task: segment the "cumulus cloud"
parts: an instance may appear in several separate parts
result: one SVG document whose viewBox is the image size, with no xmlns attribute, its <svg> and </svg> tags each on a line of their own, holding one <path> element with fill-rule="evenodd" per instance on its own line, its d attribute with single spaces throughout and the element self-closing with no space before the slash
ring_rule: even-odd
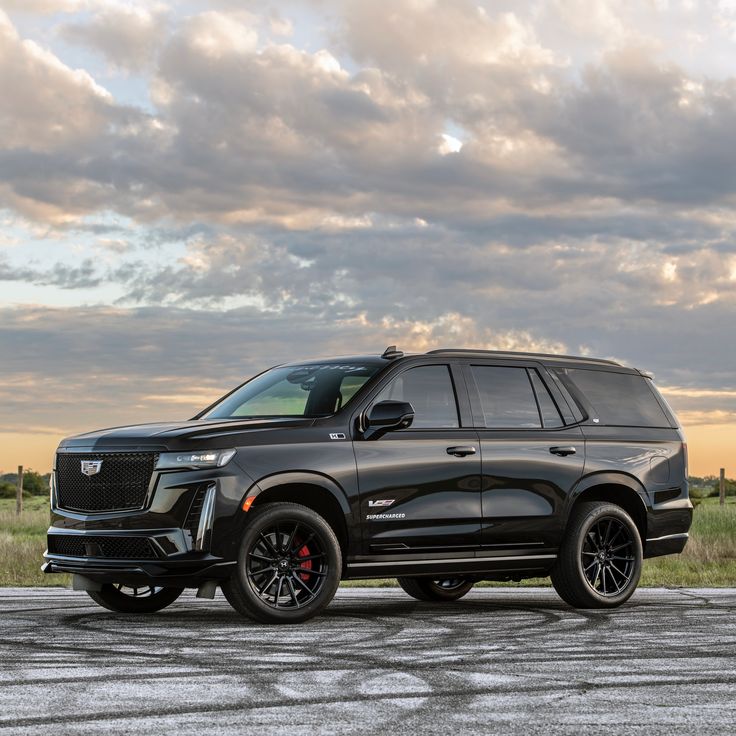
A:
<svg viewBox="0 0 736 736">
<path fill-rule="evenodd" d="M 150 74 L 153 113 L 117 104 L 86 72 L 71 69 L 32 42 L 22 41 L 7 21 L 3 26 L 8 57 L 16 62 L 6 66 L 8 99 L 14 102 L 5 124 L 5 189 L 13 204 L 40 218 L 54 217 L 60 207 L 79 212 L 112 208 L 140 219 L 170 217 L 304 228 L 330 217 L 363 218 L 373 212 L 456 225 L 461 221 L 493 227 L 499 215 L 511 212 L 577 216 L 597 210 L 609 218 L 612 206 L 636 207 L 654 222 L 661 220 L 660 206 L 675 218 L 682 207 L 730 206 L 736 194 L 730 135 L 736 121 L 736 81 L 695 78 L 675 62 L 663 61 L 648 47 L 623 45 L 574 69 L 537 39 L 532 21 L 507 13 L 490 13 L 469 2 L 407 3 L 347 4 L 336 50 L 305 51 L 287 43 L 260 42 L 257 17 L 241 10 L 234 15 L 212 10 L 170 21 L 171 33 L 160 33 L 161 16 L 153 11 L 110 6 L 83 23 L 75 21 L 63 26 L 63 34 L 100 46 L 122 66 L 159 60 Z M 56 178 L 74 182 L 73 197 L 60 198 Z M 338 58 L 342 51 L 361 65 L 348 71 Z M 58 85 L 43 85 L 38 78 L 47 73 L 58 76 Z M 53 144 L 64 145 L 64 156 L 48 154 Z"/>
<path fill-rule="evenodd" d="M 108 112 L 112 102 L 111 95 L 84 70 L 74 70 L 66 66 L 55 56 L 34 41 L 22 39 L 6 15 L 0 9 L 0 97 L 4 100 L 0 110 L 0 138 L 3 151 L 49 151 L 95 139 L 108 121 Z"/>
<path fill-rule="evenodd" d="M 69 22 L 61 26 L 60 31 L 61 36 L 68 41 L 88 46 L 104 55 L 110 63 L 122 69 L 140 72 L 152 63 L 165 31 L 167 9 L 164 5 L 141 6 L 119 5 L 113 3 L 104 6 L 87 22 Z"/>
<path fill-rule="evenodd" d="M 2 0 L 2 8 L 8 11 L 45 15 L 63 12 L 73 12 L 86 9 L 91 3 L 90 0 Z"/>
</svg>

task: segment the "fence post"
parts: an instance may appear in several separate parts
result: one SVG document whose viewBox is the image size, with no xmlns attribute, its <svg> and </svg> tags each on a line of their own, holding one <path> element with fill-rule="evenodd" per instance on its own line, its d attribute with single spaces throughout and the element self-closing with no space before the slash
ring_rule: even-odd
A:
<svg viewBox="0 0 736 736">
<path fill-rule="evenodd" d="M 18 466 L 18 475 L 16 497 L 16 514 L 21 515 L 23 507 L 22 495 L 23 493 L 23 465 Z"/>
<path fill-rule="evenodd" d="M 721 467 L 720 471 L 719 488 L 719 502 L 722 507 L 725 503 L 726 490 L 725 477 L 725 469 Z"/>
</svg>

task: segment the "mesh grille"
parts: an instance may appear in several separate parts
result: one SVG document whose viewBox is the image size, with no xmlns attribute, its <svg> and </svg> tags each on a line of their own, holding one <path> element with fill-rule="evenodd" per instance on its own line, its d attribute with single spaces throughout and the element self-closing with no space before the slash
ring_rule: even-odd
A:
<svg viewBox="0 0 736 736">
<path fill-rule="evenodd" d="M 144 537 L 93 536 L 87 535 L 65 535 L 53 534 L 48 536 L 48 549 L 49 553 L 80 557 L 94 557 L 140 559 L 157 558 L 157 554 L 149 539 Z"/>
<path fill-rule="evenodd" d="M 57 495 L 59 507 L 76 511 L 97 512 L 140 509 L 144 504 L 150 479 L 158 457 L 158 453 L 98 453 L 94 454 L 60 453 L 57 457 Z M 98 473 L 89 476 L 82 473 L 82 461 L 102 461 Z"/>
</svg>

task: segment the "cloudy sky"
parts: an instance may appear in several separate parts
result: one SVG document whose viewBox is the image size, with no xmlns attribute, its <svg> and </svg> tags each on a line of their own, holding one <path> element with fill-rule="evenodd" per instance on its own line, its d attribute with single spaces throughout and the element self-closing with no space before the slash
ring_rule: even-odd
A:
<svg viewBox="0 0 736 736">
<path fill-rule="evenodd" d="M 688 427 L 692 471 L 705 474 L 736 461 L 736 0 L 550 0 L 546 2 L 439 0 L 362 0 L 126 2 L 115 0 L 0 0 L 0 469 L 22 464 L 46 471 L 60 436 L 95 427 L 189 416 L 245 376 L 274 362 L 308 356 L 382 350 L 390 342 L 412 350 L 457 346 L 573 352 L 613 358 L 651 370 Z"/>
</svg>

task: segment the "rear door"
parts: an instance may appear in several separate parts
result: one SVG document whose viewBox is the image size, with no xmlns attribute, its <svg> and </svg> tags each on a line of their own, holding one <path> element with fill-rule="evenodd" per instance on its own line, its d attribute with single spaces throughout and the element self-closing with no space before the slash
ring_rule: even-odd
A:
<svg viewBox="0 0 736 736">
<path fill-rule="evenodd" d="M 389 400 L 409 401 L 414 408 L 415 416 L 412 427 L 387 433 L 378 439 L 357 439 L 354 443 L 360 492 L 361 519 L 364 532 L 364 554 L 406 555 L 413 553 L 450 555 L 479 547 L 481 514 L 480 483 L 481 466 L 478 435 L 473 427 L 460 365 L 430 361 L 409 365 L 392 376 L 367 403 L 365 411 L 378 401 Z"/>
<path fill-rule="evenodd" d="M 482 459 L 482 545 L 492 550 L 529 548 L 530 554 L 543 548 L 556 548 L 560 542 L 565 499 L 583 472 L 585 456 L 584 438 L 580 427 L 566 424 L 563 415 L 570 423 L 575 421 L 561 394 L 542 365 L 534 362 L 504 362 L 468 361 L 465 370 L 475 423 L 479 434 Z"/>
</svg>

